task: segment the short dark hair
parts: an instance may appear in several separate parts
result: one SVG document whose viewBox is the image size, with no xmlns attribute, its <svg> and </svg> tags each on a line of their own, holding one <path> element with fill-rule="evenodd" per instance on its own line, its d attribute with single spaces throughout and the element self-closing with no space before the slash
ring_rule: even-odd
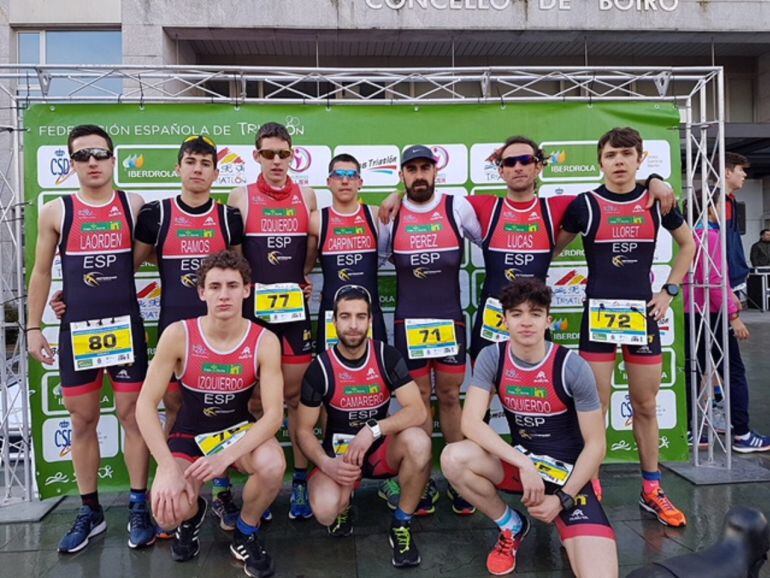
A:
<svg viewBox="0 0 770 578">
<path fill-rule="evenodd" d="M 346 301 L 363 300 L 367 305 L 367 313 L 371 318 L 372 310 L 371 296 L 370 292 L 363 287 L 356 285 L 343 285 L 335 294 L 333 306 L 333 315 L 335 319 L 337 315 L 339 302 Z"/>
<path fill-rule="evenodd" d="M 725 165 L 726 169 L 732 170 L 738 166 L 742 167 L 745 169 L 750 167 L 750 163 L 746 157 L 738 153 L 732 152 L 725 152 Z"/>
<path fill-rule="evenodd" d="M 335 164 L 339 162 L 343 162 L 355 164 L 359 173 L 361 169 L 360 163 L 353 155 L 346 153 L 341 153 L 334 156 L 329 163 L 328 172 L 331 173 L 334 168 Z"/>
<path fill-rule="evenodd" d="M 504 311 L 510 311 L 516 307 L 524 303 L 528 303 L 533 306 L 540 306 L 550 311 L 552 296 L 552 291 L 542 280 L 532 277 L 527 278 L 517 278 L 512 282 L 504 287 L 500 295 L 500 300 Z"/>
<path fill-rule="evenodd" d="M 199 288 L 204 288 L 206 275 L 212 269 L 216 268 L 228 270 L 235 270 L 239 272 L 245 285 L 251 285 L 251 269 L 248 262 L 242 255 L 230 250 L 227 250 L 212 254 L 203 259 L 199 267 L 197 274 L 197 284 Z"/>
<path fill-rule="evenodd" d="M 95 135 L 101 137 L 106 141 L 108 150 L 113 153 L 114 148 L 113 141 L 107 132 L 102 128 L 96 125 L 85 124 L 73 127 L 68 136 L 67 146 L 70 156 L 73 152 L 72 145 L 73 141 L 84 136 Z"/>
<path fill-rule="evenodd" d="M 185 139 L 181 145 L 178 154 L 178 164 L 180 164 L 185 154 L 211 155 L 214 167 L 217 167 L 217 151 L 216 144 L 212 145 L 214 141 L 209 137 L 205 137 L 201 134 L 191 140 Z"/>
<path fill-rule="evenodd" d="M 640 158 L 643 153 L 643 140 L 639 132 L 635 129 L 631 127 L 616 127 L 607 132 L 599 139 L 597 147 L 598 159 L 601 160 L 602 150 L 609 143 L 612 147 L 625 148 L 635 148 Z"/>
<path fill-rule="evenodd" d="M 255 145 L 258 150 L 261 148 L 261 141 L 265 138 L 277 138 L 286 141 L 292 147 L 292 139 L 286 127 L 280 123 L 268 122 L 261 126 L 256 136 Z"/>
<path fill-rule="evenodd" d="M 545 154 L 535 141 L 525 136 L 519 135 L 515 135 L 507 138 L 503 145 L 497 149 L 495 151 L 488 159 L 498 165 L 502 160 L 502 155 L 506 148 L 514 144 L 524 144 L 531 147 L 535 156 L 539 162 L 545 162 Z"/>
<path fill-rule="evenodd" d="M 760 233 L 760 239 L 765 233 L 770 232 L 770 229 L 762 229 Z"/>
</svg>

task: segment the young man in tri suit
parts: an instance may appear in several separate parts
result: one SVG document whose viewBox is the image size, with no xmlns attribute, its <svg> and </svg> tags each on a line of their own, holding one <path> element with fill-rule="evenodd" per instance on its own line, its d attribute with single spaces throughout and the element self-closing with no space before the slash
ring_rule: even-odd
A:
<svg viewBox="0 0 770 578">
<path fill-rule="evenodd" d="M 352 155 L 341 153 L 330 161 L 327 185 L 332 193 L 333 205 L 313 213 L 310 224 L 311 245 L 317 252 L 321 265 L 323 277 L 316 343 L 318 354 L 332 346 L 337 340 L 328 336 L 328 330 L 333 330 L 334 326 L 332 321 L 334 296 L 341 287 L 350 284 L 366 287 L 372 299 L 372 323 L 371 336 L 378 341 L 387 341 L 385 322 L 379 302 L 379 294 L 377 280 L 379 260 L 378 243 L 380 238 L 378 221 L 375 217 L 373 208 L 361 202 L 358 193 L 363 183 L 360 172 L 360 163 Z M 315 260 L 307 264 L 311 270 Z"/>
<path fill-rule="evenodd" d="M 621 344 L 625 366 L 629 379 L 629 391 L 633 413 L 633 431 L 638 447 L 642 473 L 642 491 L 639 504 L 665 525 L 680 527 L 686 525 L 686 517 L 662 491 L 659 467 L 659 439 L 656 397 L 661 384 L 662 358 L 658 321 L 663 319 L 687 272 L 695 252 L 695 244 L 690 230 L 678 208 L 663 216 L 657 203 L 649 208 L 649 192 L 635 182 L 642 161 L 643 143 L 641 135 L 631 127 L 612 129 L 598 141 L 598 157 L 606 183 L 595 190 L 580 194 L 570 206 L 557 242 L 556 255 L 578 235 L 582 234 L 588 269 L 588 282 L 580 335 L 580 355 L 589 362 L 595 375 L 605 414 L 610 400 L 612 376 L 615 368 L 617 344 Z M 651 282 L 652 265 L 660 226 L 668 230 L 679 248 L 669 275 L 659 292 L 653 294 Z M 600 488 L 597 478 L 595 488 Z"/>
<path fill-rule="evenodd" d="M 248 262 L 232 250 L 205 257 L 198 273 L 198 294 L 207 306 L 207 315 L 170 324 L 161 337 L 137 405 L 136 416 L 143 436 L 158 465 L 152 489 L 152 510 L 157 523 L 164 529 L 176 528 L 170 554 L 175 561 L 183 562 L 194 558 L 200 551 L 199 532 L 207 507 L 206 500 L 199 495 L 203 483 L 223 475 L 229 467 L 235 467 L 249 476 L 243 491 L 243 506 L 237 521 L 230 548 L 232 555 L 243 563 L 246 575 L 262 578 L 273 575 L 273 563 L 258 535 L 261 514 L 273 501 L 281 488 L 285 465 L 283 452 L 275 437 L 283 418 L 283 390 L 280 366 L 280 344 L 272 333 L 244 318 L 242 314 L 243 301 L 251 291 L 251 277 Z M 156 410 L 173 374 L 177 377 L 182 394 L 182 407 L 167 440 Z M 258 381 L 262 410 L 261 417 L 255 421 L 248 408 Z"/>
<path fill-rule="evenodd" d="M 497 544 L 487 557 L 487 571 L 494 575 L 506 575 L 516 570 L 518 550 L 531 525 L 524 514 L 508 506 L 499 496 L 498 490 L 522 495 L 522 502 L 531 516 L 545 523 L 555 523 L 575 575 L 581 578 L 615 578 L 619 575 L 615 535 L 589 480 L 604 458 L 606 446 L 603 417 L 593 374 L 587 364 L 570 350 L 545 340 L 544 333 L 550 322 L 551 290 L 536 278 L 515 279 L 500 295 L 510 341 L 488 345 L 478 356 L 463 410 L 462 429 L 468 439 L 447 446 L 441 455 L 442 469 L 450 482 L 474 505 L 497 524 L 500 531 Z M 491 395 L 499 395 L 509 426 L 512 443 L 506 442 L 484 419 Z"/>
<path fill-rule="evenodd" d="M 317 208 L 315 192 L 311 189 L 294 184 L 288 173 L 293 156 L 292 139 L 286 127 L 277 123 L 265 123 L 258 132 L 253 155 L 261 170 L 257 182 L 234 190 L 229 195 L 228 204 L 239 209 L 243 217 L 245 234 L 243 252 L 251 267 L 254 288 L 244 306 L 244 315 L 268 328 L 278 336 L 282 347 L 282 367 L 288 416 L 288 427 L 293 449 L 294 472 L 289 519 L 305 519 L 313 515 L 307 500 L 307 460 L 296 442 L 296 417 L 302 378 L 312 358 L 312 332 L 308 306 L 303 291 L 309 285 L 304 274 L 306 263 L 310 258 L 308 244 L 309 223 Z"/>
<path fill-rule="evenodd" d="M 61 553 L 74 553 L 84 548 L 92 537 L 106 530 L 106 523 L 98 495 L 99 444 L 97 432 L 104 369 L 110 374 L 119 419 L 125 433 L 124 454 L 131 484 L 128 547 L 136 548 L 153 544 L 155 532 L 146 502 L 146 490 L 149 455 L 134 418 L 136 400 L 143 383 L 147 367 L 147 347 L 134 284 L 133 238 L 134 216 L 144 203 L 139 195 L 113 190 L 112 177 L 115 163 L 111 137 L 96 125 L 80 125 L 71 130 L 68 140 L 68 150 L 81 187 L 75 194 L 58 198 L 45 204 L 40 212 L 35 262 L 29 285 L 27 338 L 30 355 L 48 366 L 54 362 L 54 354 L 41 329 L 43 312 L 50 288 L 53 262 L 58 249 L 61 260 L 63 283 L 63 297 L 68 306 L 60 325 L 58 354 L 63 398 L 72 423 L 72 459 L 82 503 L 74 524 L 57 546 Z"/>
<path fill-rule="evenodd" d="M 332 299 L 334 322 L 339 343 L 318 355 L 304 376 L 299 418 L 299 440 L 305 453 L 317 467 L 311 474 L 309 484 L 310 503 L 317 520 L 328 527 L 332 536 L 346 536 L 354 532 L 349 511 L 351 495 L 361 479 L 398 476 L 402 490 L 398 506 L 394 512 L 389 534 L 393 565 L 397 567 L 415 566 L 420 563 L 420 555 L 412 536 L 410 523 L 430 474 L 431 460 L 431 439 L 422 428 L 427 413 L 419 391 L 398 351 L 385 343 L 367 337 L 372 318 L 372 300 L 367 288 L 355 285 L 344 285 Z M 322 405 L 328 414 L 322 443 L 315 437 L 314 428 L 319 419 Z M 389 416 L 390 399 L 395 395 L 401 408 Z"/>
<path fill-rule="evenodd" d="M 239 210 L 217 202 L 211 197 L 211 188 L 218 177 L 216 144 L 208 136 L 198 135 L 185 138 L 179 149 L 176 169 L 181 181 L 181 193 L 175 197 L 151 202 L 143 206 L 137 218 L 135 241 L 135 261 L 139 266 L 154 253 L 161 279 L 161 296 L 158 332 L 159 338 L 169 325 L 179 320 L 195 318 L 205 314 L 207 305 L 199 298 L 197 290 L 197 272 L 203 257 L 229 249 L 240 253 L 243 240 L 243 222 Z M 238 515 L 238 507 L 233 501 L 229 477 L 214 479 L 212 510 L 219 519 L 222 530 L 233 531 Z M 171 432 L 181 404 L 181 392 L 178 383 L 172 378 L 163 400 L 166 418 L 164 430 Z"/>
</svg>

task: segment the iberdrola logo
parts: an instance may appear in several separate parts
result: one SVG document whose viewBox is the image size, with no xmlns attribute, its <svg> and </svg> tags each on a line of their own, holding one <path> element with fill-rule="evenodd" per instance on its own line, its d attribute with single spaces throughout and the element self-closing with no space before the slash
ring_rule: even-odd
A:
<svg viewBox="0 0 770 578">
<path fill-rule="evenodd" d="M 144 166 L 144 158 L 142 154 L 133 154 L 135 155 L 130 155 L 125 158 L 122 163 L 123 167 L 127 170 L 140 169 Z"/>
<path fill-rule="evenodd" d="M 567 161 L 567 156 L 566 151 L 562 150 L 558 151 L 555 151 L 547 157 L 547 164 L 552 165 L 558 165 L 563 164 Z"/>
</svg>

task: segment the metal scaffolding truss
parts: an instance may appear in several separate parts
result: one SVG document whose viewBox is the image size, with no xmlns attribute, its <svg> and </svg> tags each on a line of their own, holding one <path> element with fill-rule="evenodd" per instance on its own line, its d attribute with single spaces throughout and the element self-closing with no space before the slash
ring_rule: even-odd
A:
<svg viewBox="0 0 770 578">
<path fill-rule="evenodd" d="M 549 67 L 377 68 L 301 68 L 208 66 L 0 65 L 0 290 L 4 307 L 0 335 L 7 347 L 0 368 L 0 463 L 3 486 L 0 505 L 34 499 L 28 396 L 35 384 L 28 384 L 25 335 L 19 329 L 25 326 L 25 289 L 22 227 L 24 215 L 23 150 L 24 111 L 31 103 L 228 103 L 236 106 L 249 103 L 324 105 L 411 105 L 534 102 L 570 102 L 649 101 L 675 103 L 682 112 L 681 128 L 686 150 L 686 198 L 691 199 L 697 188 L 705 202 L 716 187 L 724 191 L 724 88 L 722 67 Z M 727 317 L 724 313 L 714 330 L 700 311 L 690 311 L 690 358 L 700 343 L 716 354 L 708 357 L 704 368 L 693 368 L 693 430 L 705 433 L 711 442 L 705 463 L 715 465 L 723 453 L 722 467 L 731 468 L 729 442 L 720 440 L 713 425 L 713 391 L 720 378 L 717 369 L 722 362 L 727 363 Z M 707 242 L 697 250 L 707 272 L 716 267 L 724 271 L 724 251 L 720 264 L 710 260 Z M 705 211 L 695 215 L 690 208 L 687 221 L 691 224 L 707 220 Z M 724 375 L 723 386 L 729 408 L 729 376 Z M 724 207 L 717 205 L 720 223 L 724 223 Z M 718 285 L 726 296 L 726 280 L 724 275 Z M 695 451 L 695 465 L 704 463 Z"/>
</svg>

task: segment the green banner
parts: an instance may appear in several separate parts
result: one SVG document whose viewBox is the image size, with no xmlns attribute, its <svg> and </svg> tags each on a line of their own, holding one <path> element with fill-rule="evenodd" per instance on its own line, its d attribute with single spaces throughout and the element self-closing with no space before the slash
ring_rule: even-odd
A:
<svg viewBox="0 0 770 578">
<path fill-rule="evenodd" d="M 399 186 L 398 167 L 402 149 L 417 142 L 431 146 L 438 160 L 438 188 L 457 195 L 505 194 L 495 166 L 486 159 L 510 134 L 524 134 L 541 143 L 550 160 L 543 174 L 539 194 L 546 196 L 573 195 L 598 185 L 602 179 L 595 152 L 597 139 L 611 127 L 633 125 L 645 138 L 641 179 L 653 171 L 663 175 L 679 190 L 681 177 L 678 134 L 679 112 L 669 103 L 530 103 L 505 105 L 367 106 L 356 107 L 184 105 L 33 105 L 25 114 L 26 263 L 26 271 L 32 271 L 39 209 L 45 201 L 76 191 L 79 183 L 70 166 L 65 140 L 71 127 L 80 124 L 101 124 L 114 139 L 116 156 L 115 183 L 118 188 L 139 193 L 148 201 L 175 195 L 179 185 L 174 170 L 179 143 L 187 136 L 205 133 L 217 142 L 220 174 L 213 190 L 222 199 L 231 188 L 255 181 L 259 169 L 252 157 L 255 133 L 264 122 L 277 121 L 287 125 L 296 145 L 290 173 L 295 182 L 315 188 L 321 205 L 331 204 L 330 192 L 325 188 L 328 162 L 338 152 L 352 153 L 362 162 L 363 199 L 374 204 Z M 57 367 L 44 367 L 31 359 L 29 376 L 37 482 L 42 497 L 77 492 L 70 456 L 72 430 L 62 399 Z M 666 461 L 687 460 L 683 364 L 684 354 L 680 301 L 661 329 L 664 352 L 664 375 L 659 400 L 661 460 Z M 578 239 L 554 263 L 547 279 L 554 290 L 553 339 L 570 347 L 577 347 L 587 273 L 583 251 Z M 123 435 L 115 411 L 115 402 L 109 383 L 105 383 L 99 432 L 101 453 L 100 488 L 128 488 L 128 479 L 122 457 Z M 626 373 L 620 362 L 614 376 L 608 424 L 608 461 L 637 461 Z M 149 337 L 150 355 L 154 354 L 161 288 L 155 267 L 145 265 L 136 273 L 136 289 Z M 468 328 L 477 311 L 484 276 L 481 250 L 468 244 L 461 276 L 462 300 Z M 674 252 L 671 236 L 661 233 L 653 271 L 655 288 L 665 281 Z M 395 274 L 389 265 L 380 276 L 381 305 L 391 326 L 395 304 Z M 56 350 L 59 324 L 49 309 L 44 316 L 44 333 Z M 498 404 L 493 407 L 493 426 L 503 433 L 508 430 Z M 53 271 L 52 292 L 61 288 L 61 267 L 57 257 Z M 316 311 L 322 278 L 315 272 L 312 308 Z M 289 435 L 283 430 L 278 439 L 286 445 Z"/>
</svg>

